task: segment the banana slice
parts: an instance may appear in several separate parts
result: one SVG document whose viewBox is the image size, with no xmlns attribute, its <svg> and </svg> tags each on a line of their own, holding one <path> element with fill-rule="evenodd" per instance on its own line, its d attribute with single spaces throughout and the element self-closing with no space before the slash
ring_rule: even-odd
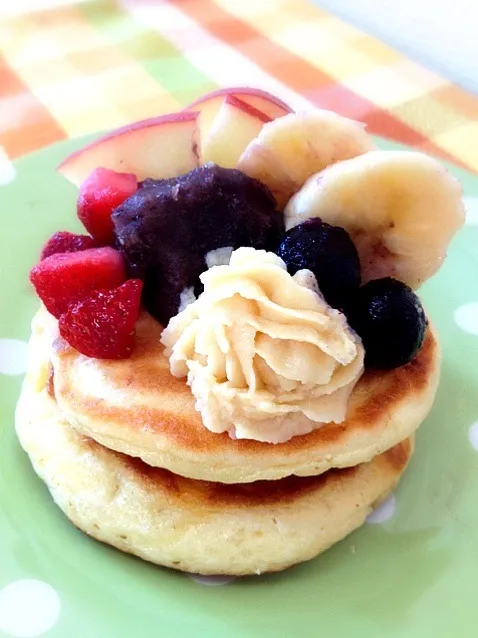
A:
<svg viewBox="0 0 478 638">
<path fill-rule="evenodd" d="M 341 116 L 331 111 L 317 109 L 301 113 L 292 113 L 265 124 L 258 136 L 251 141 L 239 159 L 237 167 L 250 176 L 258 179 L 268 186 L 278 203 L 279 209 L 283 207 L 294 193 L 298 191 L 308 177 L 333 163 L 359 155 L 375 148 L 371 139 L 366 133 L 362 124 Z"/>
<path fill-rule="evenodd" d="M 312 217 L 318 217 L 331 224 L 343 227 L 348 231 L 357 248 L 361 262 L 363 282 L 391 275 L 415 289 L 438 270 L 444 259 L 451 239 L 464 222 L 465 214 L 461 198 L 462 192 L 460 184 L 435 159 L 418 152 L 377 150 L 329 167 L 308 179 L 302 188 L 290 201 L 285 210 L 286 230 Z"/>
</svg>

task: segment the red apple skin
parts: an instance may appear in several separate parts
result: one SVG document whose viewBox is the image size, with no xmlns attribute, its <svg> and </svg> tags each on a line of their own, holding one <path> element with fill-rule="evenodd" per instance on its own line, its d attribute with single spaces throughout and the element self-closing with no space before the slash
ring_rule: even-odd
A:
<svg viewBox="0 0 478 638">
<path fill-rule="evenodd" d="M 74 163 L 87 153 L 91 151 L 96 151 L 98 146 L 112 141 L 123 136 L 126 140 L 133 132 L 142 132 L 159 126 L 170 125 L 174 126 L 190 122 L 196 122 L 199 113 L 194 111 L 186 112 L 182 111 L 176 113 L 168 114 L 136 122 L 114 130 L 97 139 L 71 154 L 61 162 L 57 169 L 57 171 L 71 181 L 69 174 Z M 196 157 L 195 148 L 197 145 L 197 138 L 193 136 L 191 150 L 192 155 Z M 120 166 L 111 170 L 121 170 Z M 96 168 L 97 164 L 89 170 Z M 84 180 L 79 179 L 80 182 Z"/>
<path fill-rule="evenodd" d="M 127 133 L 137 130 L 155 126 L 164 122 L 181 122 L 190 120 L 194 120 L 198 117 L 198 112 L 188 111 L 189 112 L 181 111 L 181 112 L 164 115 L 135 122 L 113 130 L 104 135 L 71 154 L 58 165 L 57 169 L 60 173 L 63 167 L 68 164 L 74 159 L 88 150 L 95 147 L 99 144 Z"/>
<path fill-rule="evenodd" d="M 265 123 L 272 121 L 272 118 L 258 109 L 233 95 L 230 94 L 225 97 L 225 102 L 242 110 L 243 111 Z"/>
<path fill-rule="evenodd" d="M 229 88 L 222 88 L 209 93 L 199 98 L 186 107 L 185 111 L 191 110 L 207 101 L 218 97 L 232 95 L 246 102 L 247 96 L 259 98 L 269 102 L 277 107 L 276 114 L 270 116 L 273 118 L 293 112 L 292 108 L 280 99 L 260 89 L 249 87 L 231 87 Z M 279 113 L 281 109 L 283 113 Z"/>
</svg>

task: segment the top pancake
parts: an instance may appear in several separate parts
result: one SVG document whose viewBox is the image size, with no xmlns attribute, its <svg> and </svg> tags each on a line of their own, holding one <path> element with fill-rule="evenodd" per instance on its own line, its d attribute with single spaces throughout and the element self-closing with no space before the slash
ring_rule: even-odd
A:
<svg viewBox="0 0 478 638">
<path fill-rule="evenodd" d="M 58 337 L 56 321 L 42 309 L 33 322 L 32 356 L 39 358 L 49 352 L 53 368 L 54 392 L 59 407 L 64 416 L 77 430 L 109 448 L 142 459 L 149 465 L 164 468 L 185 477 L 228 483 L 244 483 L 265 479 L 278 479 L 291 475 L 308 476 L 320 474 L 332 468 L 343 468 L 366 462 L 410 436 L 428 414 L 436 392 L 440 366 L 440 347 L 432 330 L 428 330 L 425 342 L 418 356 L 409 364 L 390 371 L 368 371 L 361 378 L 351 396 L 346 421 L 340 424 L 327 424 L 309 434 L 295 437 L 285 443 L 271 444 L 248 440 L 233 440 L 226 434 L 211 433 L 203 426 L 200 415 L 195 409 L 193 396 L 185 380 L 172 377 L 160 340 L 161 326 L 144 312 L 137 325 L 137 346 L 131 359 L 116 361 L 96 360 L 81 355 Z"/>
</svg>

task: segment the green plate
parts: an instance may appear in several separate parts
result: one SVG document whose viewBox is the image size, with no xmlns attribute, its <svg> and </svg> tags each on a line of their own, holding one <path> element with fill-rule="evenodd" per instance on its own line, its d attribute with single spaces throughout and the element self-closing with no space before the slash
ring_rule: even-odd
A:
<svg viewBox="0 0 478 638">
<path fill-rule="evenodd" d="M 456 168 L 450 169 L 462 181 L 470 210 L 467 225 L 455 239 L 445 266 L 422 290 L 423 298 L 441 334 L 444 350 L 442 379 L 435 406 L 418 434 L 416 454 L 396 494 L 359 530 L 315 560 L 280 574 L 240 579 L 201 579 L 155 567 L 96 542 L 76 530 L 55 506 L 42 482 L 35 476 L 14 435 L 13 416 L 25 363 L 25 342 L 29 336 L 29 322 L 38 305 L 28 285 L 28 271 L 37 258 L 41 244 L 54 230 L 79 228 L 75 218 L 75 189 L 53 171 L 61 159 L 84 143 L 85 139 L 62 143 L 22 159 L 0 173 L 0 217 L 3 223 L 0 246 L 0 636 L 68 638 L 185 637 L 229 638 L 260 637 L 399 638 L 476 637 L 478 616 L 478 454 L 478 178 Z M 381 147 L 397 147 L 380 140 Z"/>
</svg>

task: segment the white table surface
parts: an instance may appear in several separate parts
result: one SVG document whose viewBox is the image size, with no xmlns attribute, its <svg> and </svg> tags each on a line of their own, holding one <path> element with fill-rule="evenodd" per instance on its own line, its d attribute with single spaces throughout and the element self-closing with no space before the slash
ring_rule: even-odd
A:
<svg viewBox="0 0 478 638">
<path fill-rule="evenodd" d="M 312 0 L 319 6 L 332 12 L 353 25 L 387 43 L 429 69 L 437 72 L 466 89 L 478 94 L 478 0 Z"/>
</svg>

